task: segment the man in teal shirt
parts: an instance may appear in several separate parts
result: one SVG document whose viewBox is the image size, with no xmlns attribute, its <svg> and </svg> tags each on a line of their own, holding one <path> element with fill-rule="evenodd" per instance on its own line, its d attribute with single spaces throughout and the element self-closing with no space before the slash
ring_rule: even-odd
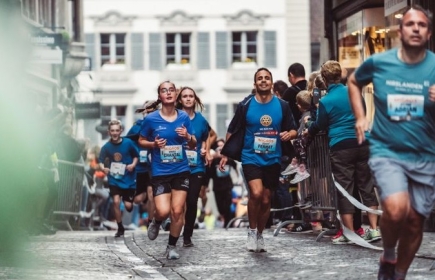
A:
<svg viewBox="0 0 435 280">
<path fill-rule="evenodd" d="M 374 55 L 366 60 L 349 79 L 349 94 L 356 121 L 356 133 L 359 144 L 365 140 L 365 133 L 369 128 L 369 123 L 365 116 L 361 98 L 362 87 L 373 82 L 375 113 L 372 130 L 368 138 L 370 143 L 370 165 L 379 189 L 383 212 L 380 225 L 383 238 L 384 251 L 381 257 L 378 279 L 405 279 L 407 271 L 421 243 L 424 218 L 429 216 L 435 201 L 435 143 L 433 139 L 435 132 L 435 54 L 425 49 L 432 32 L 432 14 L 417 5 L 404 12 L 399 28 L 399 34 L 402 44 L 400 48 Z"/>
</svg>

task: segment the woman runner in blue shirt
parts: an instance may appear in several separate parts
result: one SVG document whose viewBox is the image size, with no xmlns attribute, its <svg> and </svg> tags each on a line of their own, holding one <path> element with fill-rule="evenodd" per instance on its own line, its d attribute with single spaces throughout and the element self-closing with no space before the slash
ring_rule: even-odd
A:
<svg viewBox="0 0 435 280">
<path fill-rule="evenodd" d="M 143 147 L 151 150 L 152 183 L 154 199 L 156 209 L 154 217 L 148 228 L 148 236 L 150 240 L 156 239 L 158 235 L 161 223 L 169 216 L 171 220 L 169 240 L 166 250 L 166 257 L 169 259 L 178 259 L 179 255 L 176 250 L 176 246 L 183 224 L 183 220 L 184 210 L 189 183 L 190 168 L 188 164 L 185 148 L 186 144 L 191 150 L 196 147 L 196 140 L 193 134 L 193 130 L 189 116 L 183 111 L 176 109 L 176 87 L 172 82 L 166 81 L 159 85 L 158 90 L 158 99 L 161 103 L 161 109 L 149 114 L 143 121 L 139 139 L 139 144 Z"/>
</svg>

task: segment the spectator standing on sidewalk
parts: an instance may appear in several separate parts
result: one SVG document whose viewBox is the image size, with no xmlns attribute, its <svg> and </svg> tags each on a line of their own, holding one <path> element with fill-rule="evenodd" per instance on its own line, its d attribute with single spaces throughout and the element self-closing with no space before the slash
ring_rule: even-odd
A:
<svg viewBox="0 0 435 280">
<path fill-rule="evenodd" d="M 227 141 L 222 150 L 223 157 L 220 162 L 220 170 L 224 172 L 228 154 L 225 149 L 241 150 L 241 159 L 244 175 L 249 187 L 248 215 L 250 228 L 248 232 L 247 247 L 249 251 L 265 252 L 266 250 L 262 234 L 270 214 L 270 205 L 272 196 L 279 183 L 281 167 L 282 146 L 281 141 L 289 141 L 297 136 L 296 127 L 288 103 L 278 98 L 272 94 L 273 81 L 271 72 L 266 68 L 260 68 L 255 72 L 254 79 L 255 94 L 251 94 L 239 103 L 234 116 L 229 125 L 227 135 Z M 230 147 L 236 142 L 243 136 L 243 147 Z"/>
<path fill-rule="evenodd" d="M 123 131 L 123 127 L 121 121 L 115 119 L 110 121 L 108 125 L 108 131 L 110 139 L 101 149 L 99 157 L 100 167 L 108 177 L 108 179 L 110 194 L 113 200 L 113 208 L 116 221 L 118 225 L 118 230 L 114 237 L 120 237 L 124 235 L 124 228 L 122 222 L 122 217 L 120 207 L 122 197 L 122 199 L 126 210 L 130 212 L 133 207 L 133 202 L 136 186 L 136 170 L 135 170 L 138 160 L 138 151 L 132 140 L 120 137 Z"/>
<path fill-rule="evenodd" d="M 183 247 L 193 247 L 194 245 L 191 239 L 197 214 L 198 199 L 201 190 L 201 186 L 205 172 L 205 166 L 210 158 L 209 154 L 210 150 L 210 143 L 208 140 L 210 131 L 212 130 L 208 122 L 200 112 L 195 110 L 198 108 L 202 111 L 204 106 L 194 90 L 189 87 L 182 87 L 177 98 L 177 107 L 187 113 L 191 122 L 193 130 L 193 135 L 198 140 L 194 149 L 186 149 L 186 153 L 188 158 L 190 168 L 189 187 L 187 194 L 186 205 L 185 220 L 183 234 Z"/>
<path fill-rule="evenodd" d="M 317 119 L 309 126 L 308 131 L 309 135 L 313 137 L 321 130 L 328 131 L 331 167 L 335 181 L 341 185 L 348 193 L 352 195 L 355 187 L 359 190 L 364 204 L 372 209 L 378 209 L 378 203 L 373 182 L 368 164 L 369 151 L 368 142 L 358 143 L 354 131 L 355 121 L 347 94 L 347 87 L 341 83 L 341 65 L 336 61 L 331 60 L 324 63 L 321 67 L 320 72 L 327 87 L 327 95 L 320 99 L 318 108 Z M 338 196 L 338 209 L 344 225 L 352 231 L 357 230 L 353 228 L 353 215 L 356 209 L 351 202 L 343 195 L 339 191 Z M 362 237 L 370 241 L 374 241 L 380 239 L 380 234 L 377 228 L 377 215 L 372 213 L 368 213 L 370 228 Z M 347 244 L 352 242 L 340 230 L 337 235 L 332 238 L 333 244 Z"/>
<path fill-rule="evenodd" d="M 169 259 L 178 259 L 180 256 L 176 250 L 176 244 L 180 235 L 184 221 L 183 217 L 184 213 L 187 194 L 189 187 L 189 181 L 190 169 L 186 152 L 186 144 L 191 150 L 196 147 L 196 140 L 190 119 L 186 112 L 176 109 L 176 103 L 177 95 L 175 86 L 172 82 L 164 81 L 158 87 L 158 102 L 161 103 L 161 109 L 151 113 L 144 119 L 141 130 L 139 140 L 139 144 L 143 147 L 151 150 L 152 160 L 152 181 L 154 200 L 156 208 L 155 215 L 148 228 L 148 238 L 152 240 L 156 239 L 159 233 L 160 224 L 169 216 L 171 221 L 169 239 L 166 251 L 166 257 Z"/>
<path fill-rule="evenodd" d="M 302 115 L 298 108 L 296 104 L 296 97 L 299 92 L 303 90 L 307 89 L 307 81 L 305 78 L 305 70 L 303 65 L 299 63 L 294 63 L 288 67 L 288 78 L 291 85 L 284 93 L 282 97 L 285 101 L 287 101 L 291 109 L 293 116 L 295 122 L 298 123 Z"/>
<path fill-rule="evenodd" d="M 422 241 L 424 219 L 429 217 L 435 201 L 435 143 L 433 138 L 435 133 L 435 54 L 425 49 L 432 33 L 432 14 L 419 6 L 413 6 L 404 12 L 399 27 L 401 47 L 369 57 L 349 78 L 349 94 L 356 121 L 356 135 L 359 143 L 363 143 L 370 127 L 362 105 L 362 86 L 373 83 L 375 111 L 373 126 L 369 136 L 370 146 L 370 164 L 380 195 L 383 212 L 380 225 L 383 237 L 384 250 L 380 259 L 378 279 L 405 279 L 408 270 Z"/>
</svg>

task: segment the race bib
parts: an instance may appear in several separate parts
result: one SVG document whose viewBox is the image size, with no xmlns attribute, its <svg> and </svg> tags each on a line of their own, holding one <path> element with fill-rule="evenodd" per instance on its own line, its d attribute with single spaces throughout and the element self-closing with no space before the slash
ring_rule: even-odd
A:
<svg viewBox="0 0 435 280">
<path fill-rule="evenodd" d="M 196 151 L 190 150 L 186 150 L 186 154 L 188 159 L 189 165 L 190 166 L 197 166 L 198 164 L 198 153 Z"/>
<path fill-rule="evenodd" d="M 254 149 L 255 153 L 264 153 L 262 154 L 270 153 L 274 153 L 276 150 L 277 139 L 275 138 L 258 137 L 256 136 L 254 140 Z"/>
<path fill-rule="evenodd" d="M 168 145 L 170 146 L 166 146 L 160 150 L 160 154 L 161 160 L 162 163 L 166 163 L 181 162 L 183 159 L 182 149 L 182 145 Z"/>
<path fill-rule="evenodd" d="M 143 150 L 139 151 L 139 162 L 144 163 L 148 162 L 147 161 L 148 151 L 146 150 Z"/>
<path fill-rule="evenodd" d="M 424 113 L 424 96 L 420 95 L 415 95 L 393 94 L 388 94 L 387 98 L 388 108 L 388 113 L 390 120 L 395 121 L 408 121 L 422 118 Z"/>
<path fill-rule="evenodd" d="M 126 166 L 125 164 L 116 162 L 112 162 L 110 168 L 110 175 L 114 177 L 115 179 L 119 179 L 123 177 L 125 173 Z"/>
</svg>

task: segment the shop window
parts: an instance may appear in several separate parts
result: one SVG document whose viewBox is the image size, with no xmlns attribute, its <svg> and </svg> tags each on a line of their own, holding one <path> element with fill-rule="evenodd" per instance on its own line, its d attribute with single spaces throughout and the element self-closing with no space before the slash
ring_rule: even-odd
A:
<svg viewBox="0 0 435 280">
<path fill-rule="evenodd" d="M 191 33 L 166 33 L 166 65 L 175 64 L 188 65 L 190 62 L 190 43 Z"/>
<path fill-rule="evenodd" d="M 125 41 L 126 33 L 114 33 L 112 34 L 100 34 L 101 50 L 101 65 L 108 64 L 125 64 Z"/>
</svg>

